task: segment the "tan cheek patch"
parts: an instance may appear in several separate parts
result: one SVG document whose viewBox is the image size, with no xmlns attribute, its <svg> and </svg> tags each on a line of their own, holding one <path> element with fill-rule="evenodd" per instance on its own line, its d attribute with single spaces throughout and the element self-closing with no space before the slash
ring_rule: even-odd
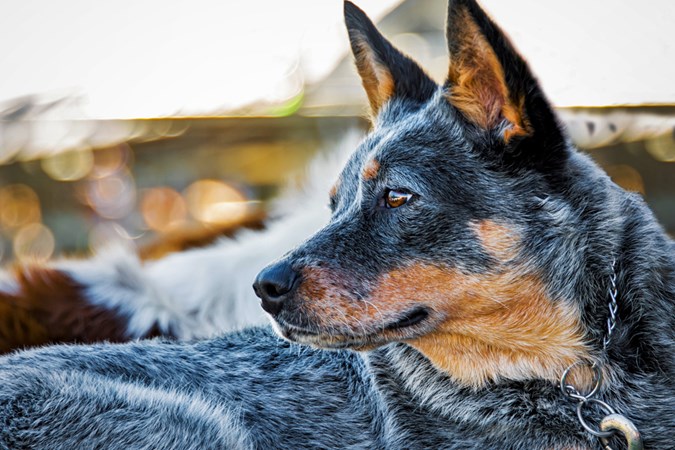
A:
<svg viewBox="0 0 675 450">
<path fill-rule="evenodd" d="M 378 282 L 371 292 L 371 299 L 380 307 L 386 309 L 398 308 L 402 304 L 425 304 L 431 306 L 438 303 L 440 299 L 456 295 L 461 289 L 462 279 L 456 272 L 435 267 L 418 264 L 403 269 L 399 269 L 386 273 L 379 278 Z"/>
<path fill-rule="evenodd" d="M 513 260 L 517 255 L 521 240 L 519 232 L 514 226 L 500 223 L 490 220 L 484 220 L 477 222 L 470 222 L 469 226 L 478 238 L 483 248 L 488 254 L 501 261 Z"/>
<path fill-rule="evenodd" d="M 585 345 L 577 311 L 561 302 L 554 302 L 547 297 L 543 283 L 533 275 L 519 276 L 513 273 L 502 273 L 482 275 L 467 275 L 454 270 L 419 264 L 403 270 L 394 271 L 386 275 L 373 293 L 373 301 L 381 308 L 393 308 L 413 300 L 430 307 L 443 318 L 442 322 L 433 332 L 409 341 L 438 367 L 463 384 L 482 387 L 486 382 L 507 378 L 519 380 L 537 378 L 557 380 L 565 368 L 580 359 L 588 358 L 588 351 Z M 587 379 L 580 386 L 591 382 Z"/>
</svg>

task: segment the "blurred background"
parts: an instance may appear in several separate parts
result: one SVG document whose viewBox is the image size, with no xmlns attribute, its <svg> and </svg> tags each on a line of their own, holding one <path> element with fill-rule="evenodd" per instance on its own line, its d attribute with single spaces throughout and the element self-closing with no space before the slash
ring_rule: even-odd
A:
<svg viewBox="0 0 675 450">
<path fill-rule="evenodd" d="M 340 0 L 193 0 L 189 1 L 127 0 L 96 2 L 81 0 L 1 2 L 0 8 L 0 265 L 15 260 L 43 260 L 59 254 L 81 254 L 112 240 L 130 241 L 146 249 L 148 258 L 162 253 L 154 247 L 190 235 L 195 241 L 244 221 L 256 226 L 270 201 L 288 181 L 302 178 L 304 166 L 319 151 L 328 151 L 352 129 L 368 129 L 366 100 L 348 53 Z M 601 163 L 617 183 L 644 196 L 671 235 L 675 227 L 675 2 L 612 0 L 545 2 L 533 0 L 482 0 L 483 5 L 512 38 L 536 71 L 575 142 Z M 396 45 L 419 60 L 437 80 L 443 80 L 448 64 L 444 36 L 445 0 L 356 0 Z"/>
</svg>

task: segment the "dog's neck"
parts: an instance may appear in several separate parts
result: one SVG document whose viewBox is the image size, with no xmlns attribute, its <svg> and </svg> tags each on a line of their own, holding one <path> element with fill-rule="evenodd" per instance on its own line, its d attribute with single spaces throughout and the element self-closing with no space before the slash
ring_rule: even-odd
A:
<svg viewBox="0 0 675 450">
<path fill-rule="evenodd" d="M 632 196 L 626 198 L 623 204 L 626 219 L 623 223 L 623 238 L 617 251 L 616 262 L 618 301 L 617 324 L 606 352 L 607 364 L 619 364 L 631 372 L 666 371 L 675 374 L 675 362 L 672 357 L 675 352 L 675 243 L 670 240 L 641 199 Z M 599 341 L 607 334 L 607 320 L 609 312 L 605 300 L 605 305 L 587 306 L 586 313 L 598 317 L 594 323 L 595 339 Z"/>
<path fill-rule="evenodd" d="M 382 392 L 384 401 L 391 399 L 397 403 L 406 398 L 417 406 L 414 414 L 419 417 L 428 414 L 450 425 L 458 422 L 480 430 L 498 430 L 507 428 L 515 440 L 522 439 L 523 448 L 532 448 L 532 442 L 544 442 L 559 439 L 561 430 L 567 430 L 569 439 L 579 446 L 569 448 L 595 448 L 597 441 L 581 427 L 574 412 L 576 404 L 561 393 L 558 384 L 539 379 L 520 381 L 502 380 L 498 383 L 489 383 L 480 389 L 459 384 L 444 371 L 438 369 L 422 354 L 407 344 L 395 343 L 364 354 L 364 359 L 378 389 Z M 629 374 L 619 370 L 612 379 L 608 389 L 603 390 L 602 398 L 611 404 L 615 409 L 631 418 L 646 418 L 635 423 L 645 436 L 667 435 L 675 426 L 675 419 L 664 412 L 672 411 L 672 397 L 675 393 L 674 388 L 668 378 L 645 373 Z"/>
<path fill-rule="evenodd" d="M 576 426 L 574 417 L 563 413 L 569 405 L 566 399 L 562 398 L 557 387 L 552 383 L 542 380 L 520 381 L 504 381 L 498 384 L 491 384 L 486 388 L 474 388 L 460 385 L 444 372 L 439 370 L 426 358 L 420 353 L 406 344 L 392 344 L 364 355 L 377 386 L 385 393 L 384 398 L 390 398 L 392 389 L 410 397 L 413 404 L 424 405 L 419 414 L 425 411 L 450 423 L 459 422 L 485 429 L 513 426 L 515 430 L 522 421 L 518 418 L 527 417 L 529 423 L 536 417 L 537 423 L 547 423 L 546 429 L 537 430 L 537 434 L 550 432 L 553 437 L 561 429 L 572 429 Z"/>
</svg>

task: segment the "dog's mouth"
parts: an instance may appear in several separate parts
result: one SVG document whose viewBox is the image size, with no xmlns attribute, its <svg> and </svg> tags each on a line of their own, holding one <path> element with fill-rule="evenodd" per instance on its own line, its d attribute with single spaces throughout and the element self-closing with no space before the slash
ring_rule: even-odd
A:
<svg viewBox="0 0 675 450">
<path fill-rule="evenodd" d="M 290 341 L 325 349 L 338 349 L 369 350 L 396 341 L 401 341 L 418 337 L 428 331 L 419 326 L 430 316 L 429 310 L 423 307 L 416 307 L 406 312 L 397 320 L 382 326 L 372 332 L 360 333 L 346 332 L 339 330 L 322 330 L 298 326 L 276 318 L 275 323 L 275 328 L 282 337 Z"/>
<path fill-rule="evenodd" d="M 404 328 L 411 327 L 420 323 L 426 319 L 429 315 L 428 309 L 421 307 L 412 309 L 410 312 L 405 313 L 403 317 L 397 321 L 389 324 L 385 326 L 385 330 L 395 330 Z"/>
</svg>

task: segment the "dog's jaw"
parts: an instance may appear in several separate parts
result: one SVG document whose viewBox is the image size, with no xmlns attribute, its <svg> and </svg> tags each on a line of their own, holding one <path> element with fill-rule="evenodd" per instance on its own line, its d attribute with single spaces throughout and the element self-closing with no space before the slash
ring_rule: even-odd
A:
<svg viewBox="0 0 675 450">
<path fill-rule="evenodd" d="M 511 280 L 513 285 L 502 284 L 507 279 L 503 276 L 496 276 L 491 286 L 485 288 L 489 298 L 480 299 L 480 290 L 473 291 L 471 297 L 453 299 L 456 304 L 465 301 L 476 303 L 498 299 L 503 305 L 486 314 L 470 315 L 461 314 L 449 317 L 436 331 L 407 342 L 423 354 L 437 367 L 463 385 L 478 387 L 505 380 L 521 380 L 542 379 L 556 383 L 564 369 L 575 362 L 593 360 L 579 321 L 579 314 L 570 302 L 547 299 L 542 283 L 534 277 L 528 276 Z M 593 380 L 591 372 L 577 374 L 574 384 L 583 389 L 592 386 Z"/>
</svg>

